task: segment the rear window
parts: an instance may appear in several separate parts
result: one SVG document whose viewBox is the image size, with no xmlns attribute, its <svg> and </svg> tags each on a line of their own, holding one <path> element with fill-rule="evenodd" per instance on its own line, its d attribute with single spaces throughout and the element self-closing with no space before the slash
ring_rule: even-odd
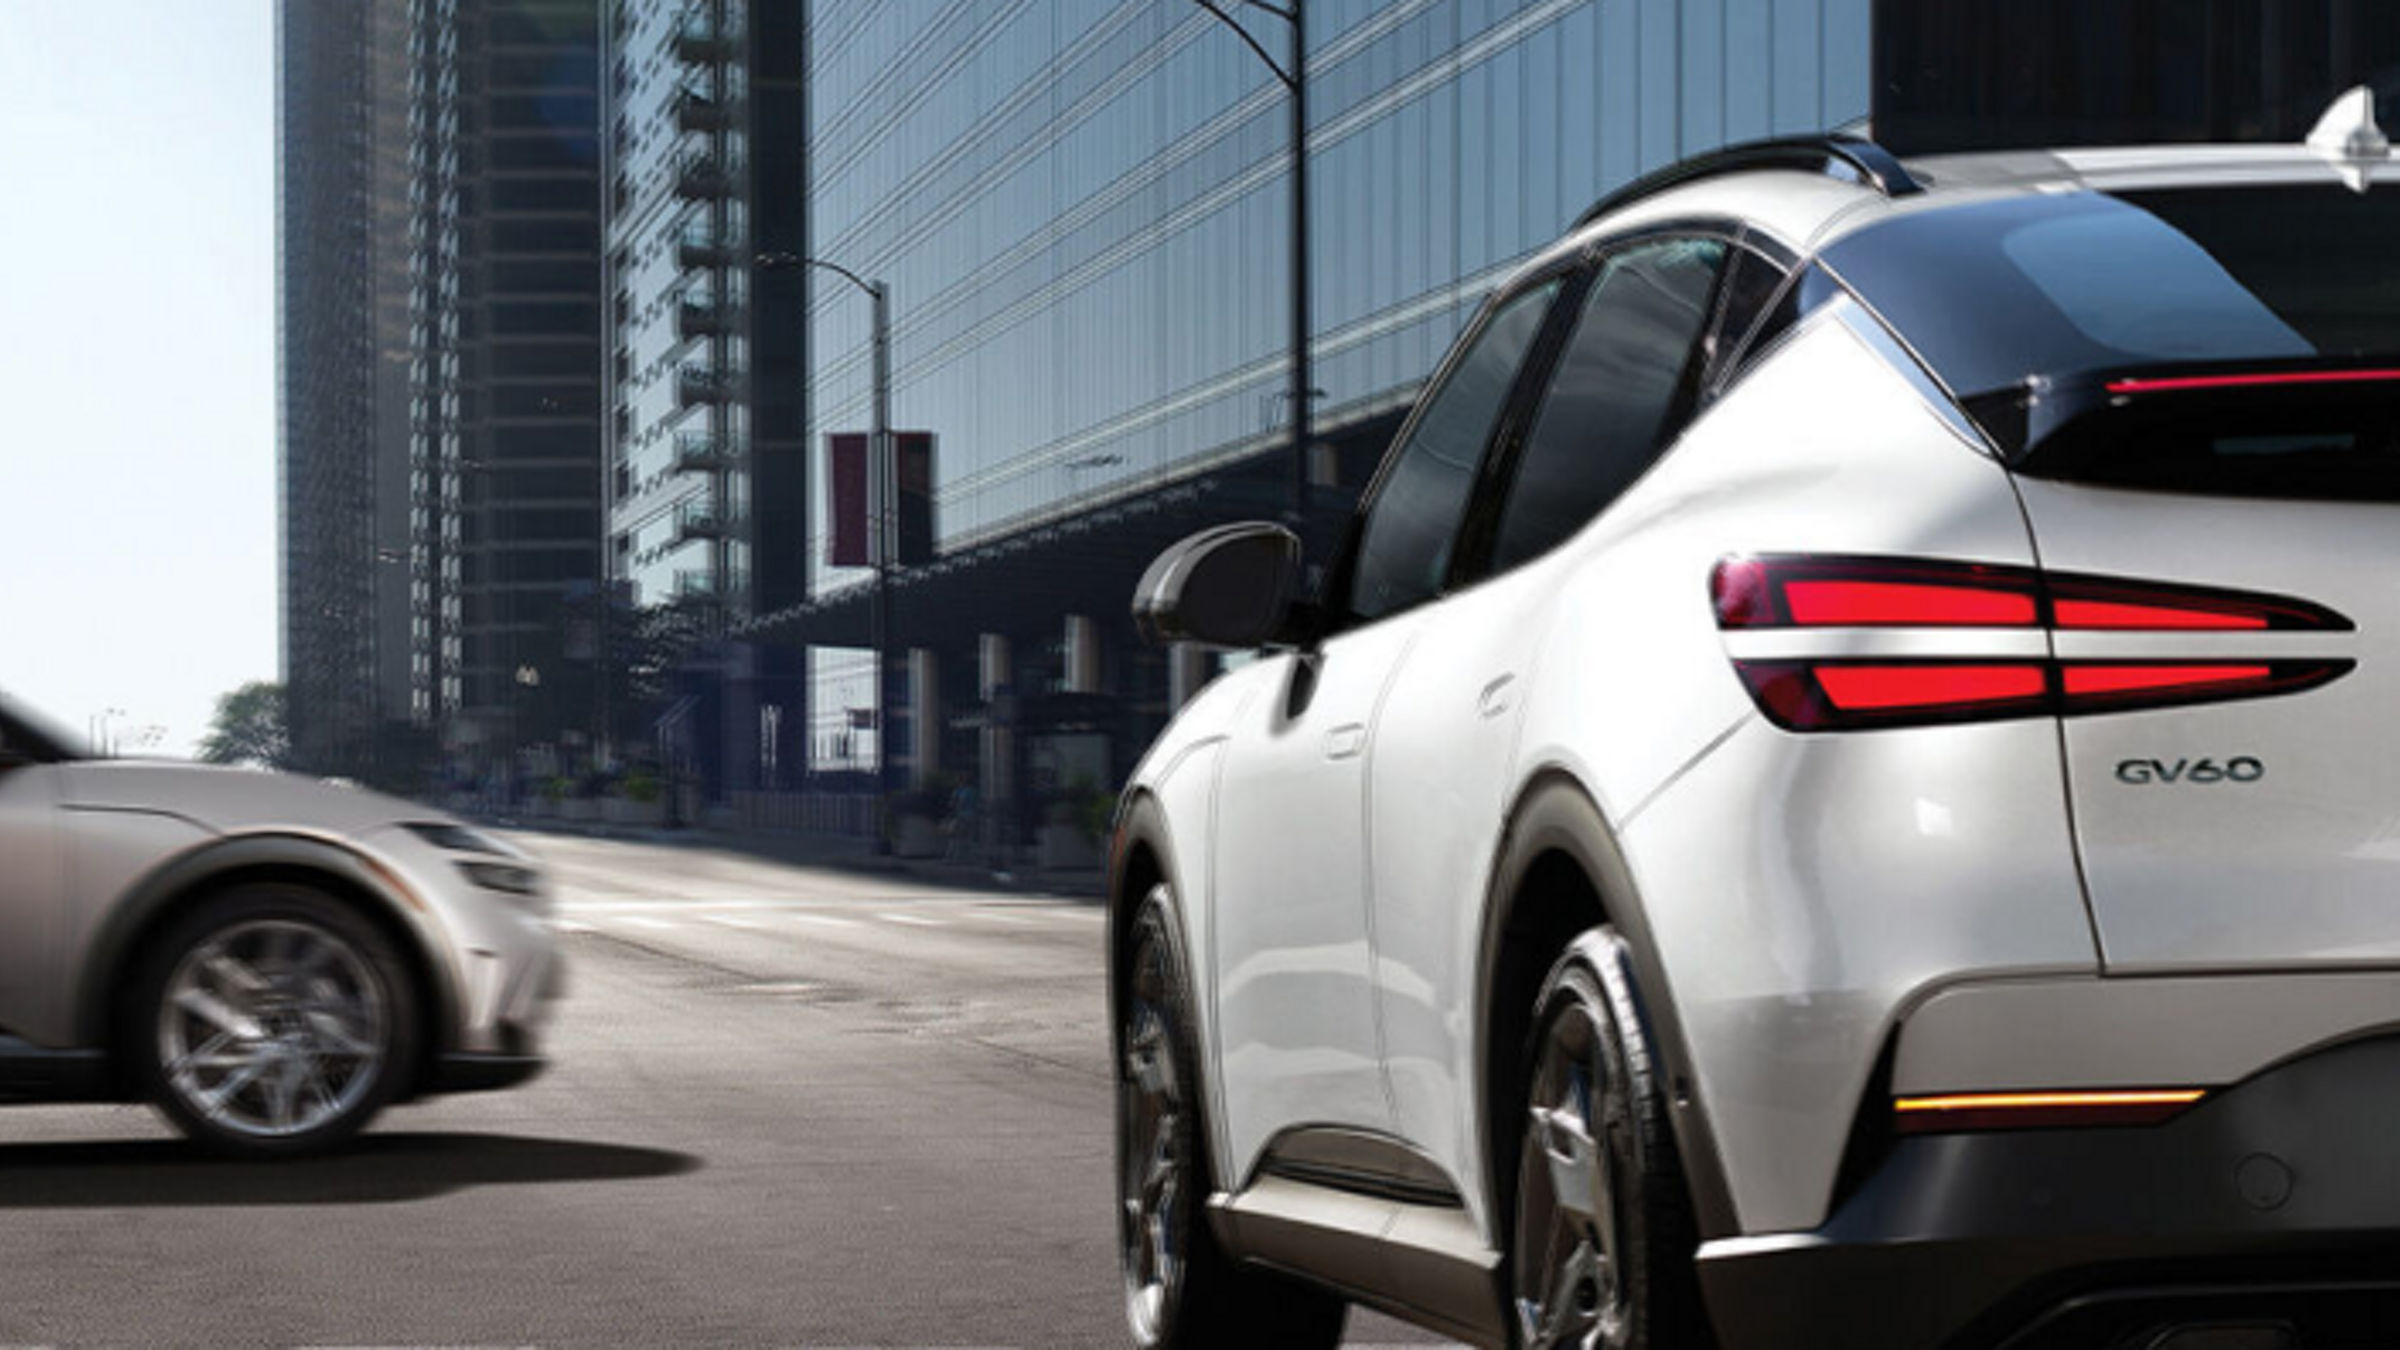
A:
<svg viewBox="0 0 2400 1350">
<path fill-rule="evenodd" d="M 1849 235 L 1826 251 L 1824 261 L 1910 344 L 1954 393 L 1965 399 L 2043 379 L 2127 368 L 2389 355 L 2400 351 L 2400 191 L 2387 187 L 2364 195 L 2327 184 L 2106 194 L 2085 192 L 2015 198 L 1905 216 Z"/>
</svg>

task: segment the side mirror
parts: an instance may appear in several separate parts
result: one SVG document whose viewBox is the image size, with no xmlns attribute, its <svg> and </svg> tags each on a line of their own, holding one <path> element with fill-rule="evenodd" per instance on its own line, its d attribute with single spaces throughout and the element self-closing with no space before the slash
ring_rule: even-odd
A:
<svg viewBox="0 0 2400 1350">
<path fill-rule="evenodd" d="M 1294 638 L 1311 608 L 1299 602 L 1304 582 L 1302 545 L 1295 533 L 1278 524 L 1251 522 L 1216 527 L 1188 537 L 1160 554 L 1138 583 L 1132 607 L 1137 629 L 1152 643 L 1186 640 L 1213 646 L 1247 649 Z"/>
</svg>

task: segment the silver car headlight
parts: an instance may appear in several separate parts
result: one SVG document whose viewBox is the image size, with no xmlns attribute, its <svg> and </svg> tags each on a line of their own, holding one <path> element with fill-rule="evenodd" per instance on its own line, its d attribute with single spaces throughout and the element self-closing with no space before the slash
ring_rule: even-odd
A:
<svg viewBox="0 0 2400 1350">
<path fill-rule="evenodd" d="M 433 847 L 452 853 L 475 855 L 454 860 L 458 871 L 479 889 L 532 900 L 542 896 L 543 878 L 539 870 L 520 861 L 523 855 L 500 841 L 464 825 L 440 822 L 407 823 L 402 827 Z"/>
</svg>

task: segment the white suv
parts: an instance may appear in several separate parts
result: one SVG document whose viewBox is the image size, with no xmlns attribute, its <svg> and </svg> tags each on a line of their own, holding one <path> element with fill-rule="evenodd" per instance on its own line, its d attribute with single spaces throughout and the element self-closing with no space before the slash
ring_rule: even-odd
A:
<svg viewBox="0 0 2400 1350">
<path fill-rule="evenodd" d="M 2399 666 L 2400 462 L 2400 171 L 2356 96 L 2304 147 L 2180 147 L 1897 160 L 1847 138 L 1746 146 L 1675 168 L 1605 203 L 1490 298 L 1400 432 L 1319 595 L 1304 596 L 1298 543 L 1277 525 L 1226 526 L 1178 545 L 1144 578 L 1134 609 L 1154 636 L 1267 649 L 1185 708 L 1130 781 L 1111 863 L 1123 1257 L 1135 1337 L 1145 1346 L 1332 1344 L 1352 1300 L 1488 1345 L 1741 1348 L 2116 1345 L 2172 1350 L 2385 1344 L 2400 1219 L 2400 788 L 2387 681 Z"/>
</svg>

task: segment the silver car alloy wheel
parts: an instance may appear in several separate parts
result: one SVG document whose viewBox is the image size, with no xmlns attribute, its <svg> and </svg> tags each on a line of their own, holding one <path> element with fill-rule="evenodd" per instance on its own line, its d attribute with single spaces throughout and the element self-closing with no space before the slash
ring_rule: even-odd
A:
<svg viewBox="0 0 2400 1350">
<path fill-rule="evenodd" d="M 1131 975 L 1119 1073 L 1119 1139 L 1122 1261 L 1129 1319 L 1139 1344 L 1155 1344 L 1163 1334 L 1172 1299 L 1179 1293 L 1184 1261 L 1180 1233 L 1186 1185 L 1178 1145 L 1186 1107 L 1176 1067 L 1173 991 L 1163 946 L 1154 939 L 1141 943 Z"/>
<path fill-rule="evenodd" d="M 1518 1189 L 1515 1295 L 1521 1346 L 1600 1350 L 1622 1344 L 1631 1328 L 1616 1199 L 1617 1138 L 1626 1127 L 1609 1088 L 1606 1053 L 1590 1008 L 1579 999 L 1558 1011 L 1545 1033 L 1530 1089 Z"/>
<path fill-rule="evenodd" d="M 389 1030 L 385 994 L 365 959 L 350 943 L 325 927 L 295 918 L 248 920 L 212 934 L 183 955 L 168 979 L 158 1013 L 158 1052 L 166 1085 L 192 1112 L 229 1132 L 258 1139 L 304 1135 L 348 1114 L 371 1092 L 383 1071 Z"/>
</svg>

